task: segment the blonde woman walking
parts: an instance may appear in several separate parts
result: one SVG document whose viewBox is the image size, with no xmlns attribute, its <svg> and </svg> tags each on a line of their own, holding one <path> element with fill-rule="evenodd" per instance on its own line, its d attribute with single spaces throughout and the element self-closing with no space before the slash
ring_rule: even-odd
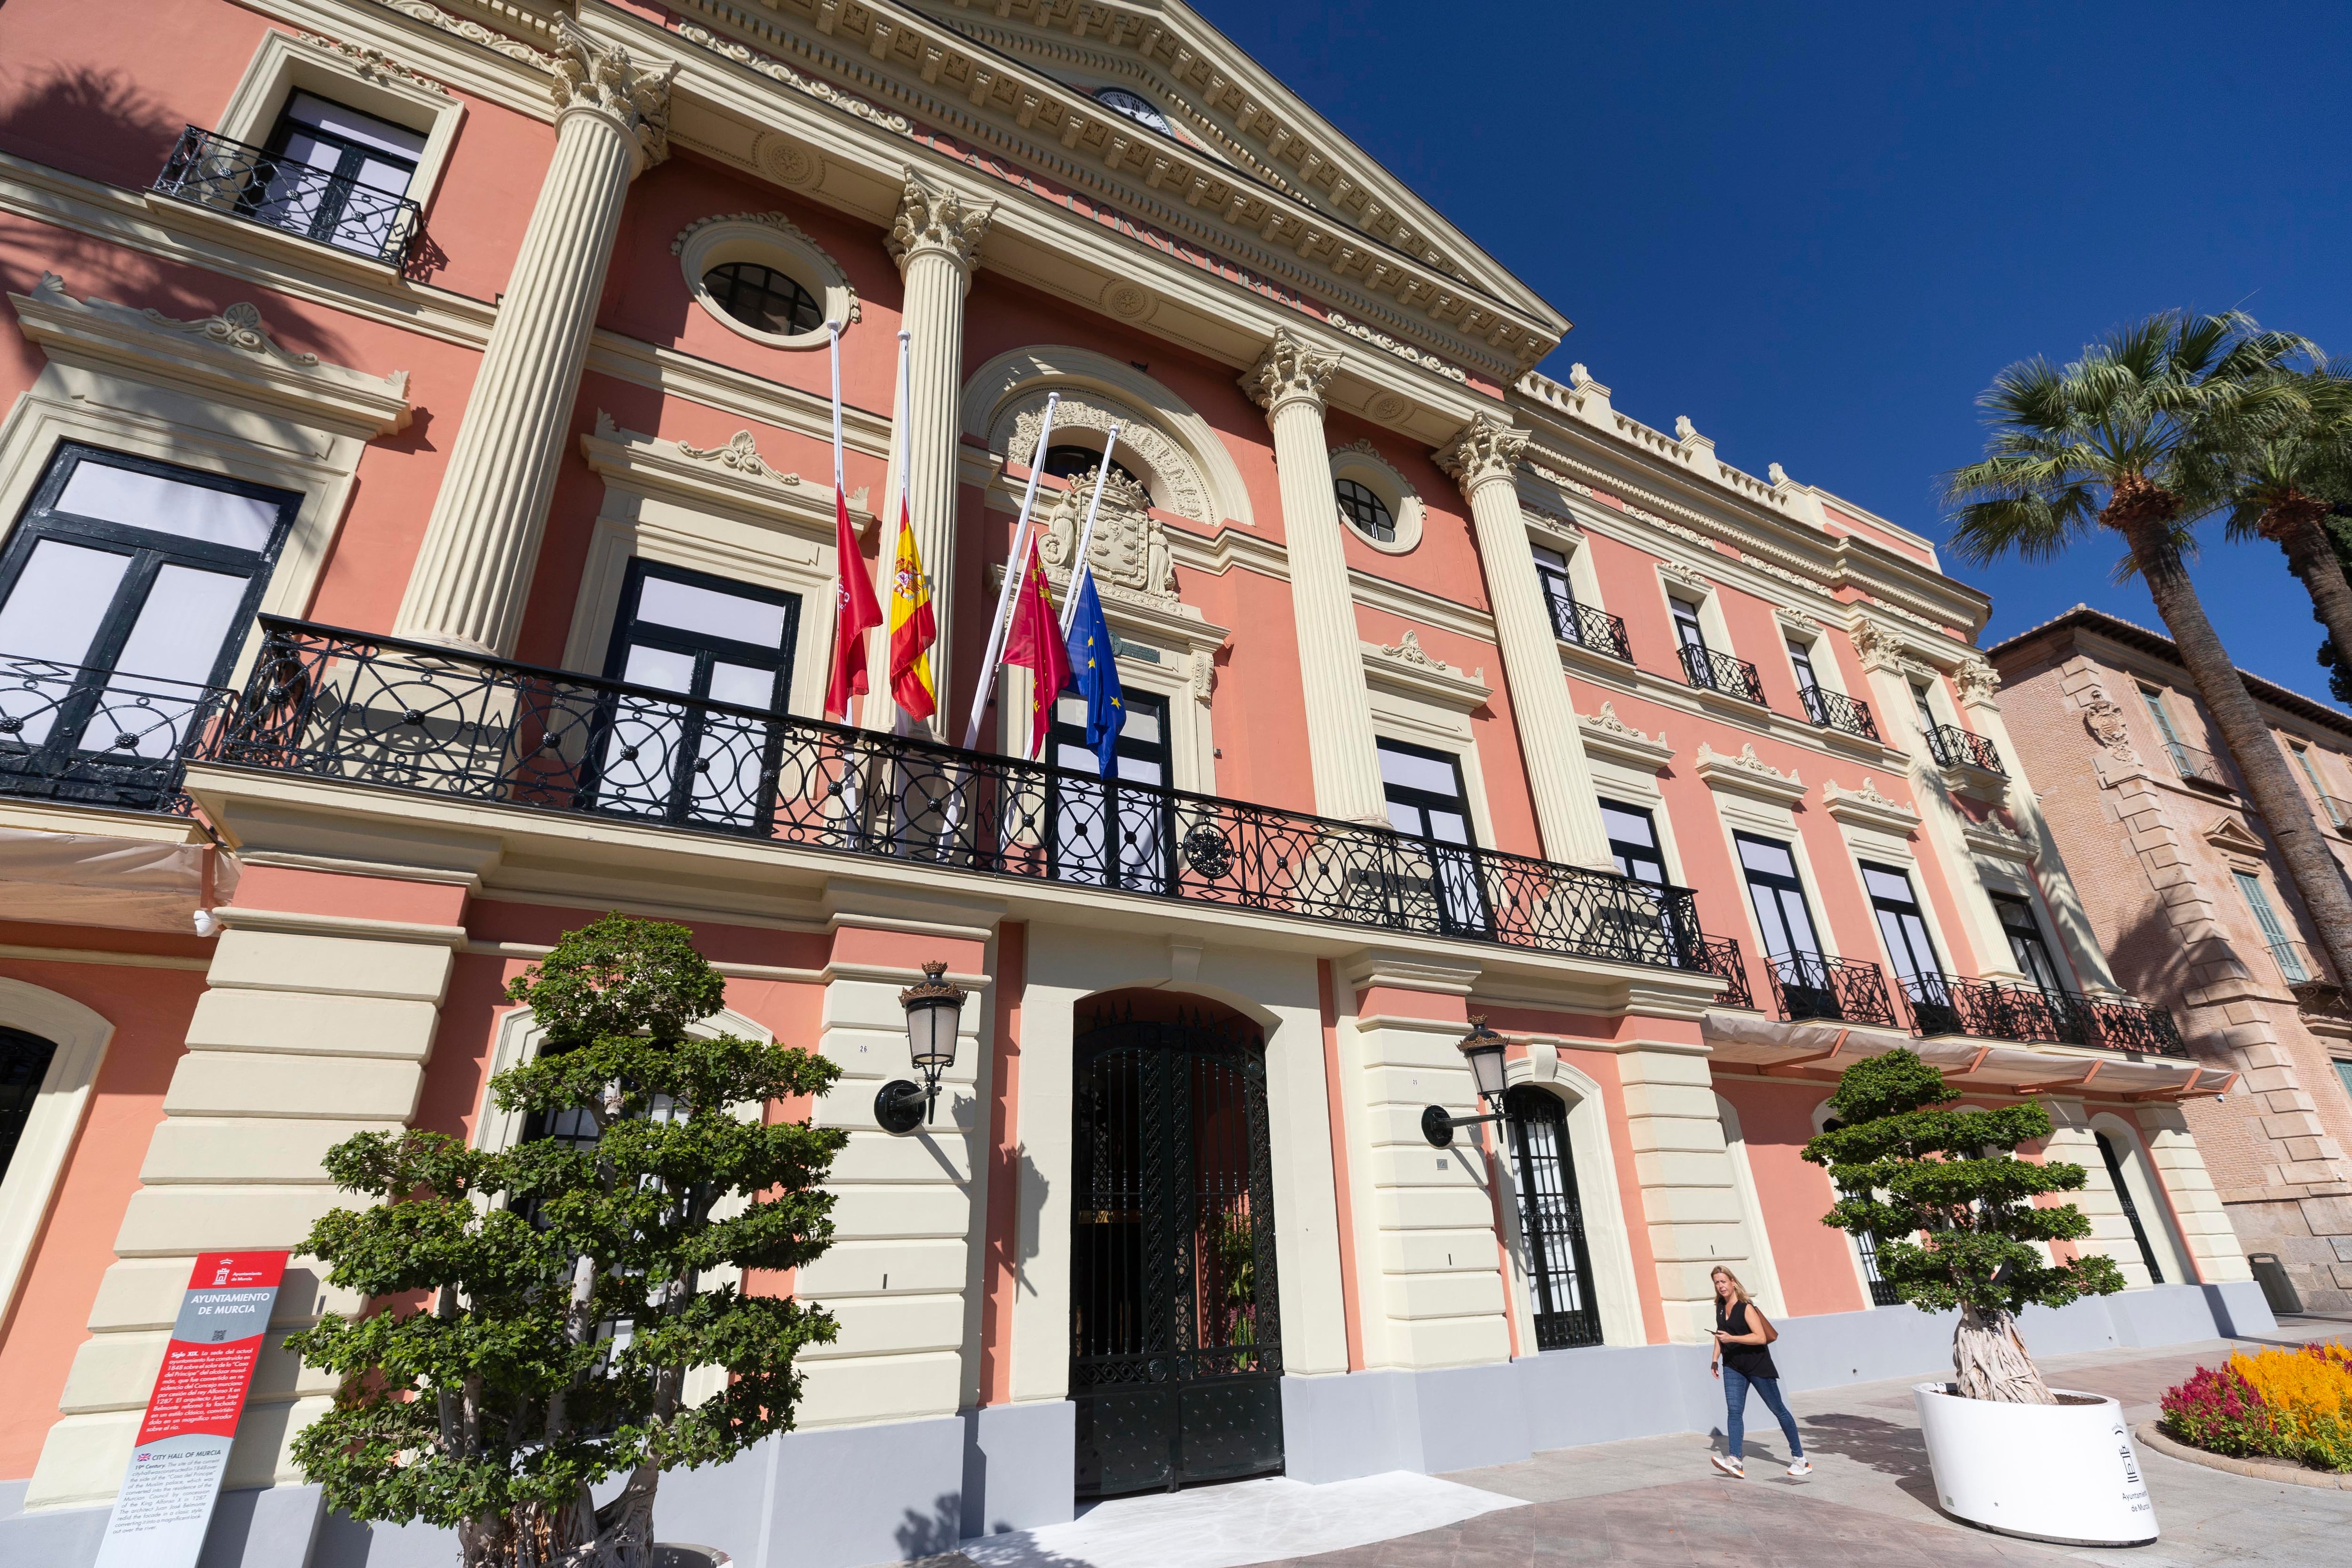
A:
<svg viewBox="0 0 2352 1568">
<path fill-rule="evenodd" d="M 1755 1388 L 1777 1419 L 1789 1442 L 1790 1458 L 1787 1474 L 1799 1479 L 1811 1475 L 1812 1468 L 1804 1455 L 1797 1426 L 1780 1393 L 1778 1372 L 1767 1346 L 1778 1338 L 1778 1333 L 1731 1270 L 1719 1265 L 1711 1271 L 1716 1295 L 1715 1353 L 1709 1369 L 1724 1382 L 1727 1403 L 1727 1453 L 1709 1456 L 1715 1467 L 1727 1475 L 1743 1479 L 1744 1412 L 1749 1387 Z"/>
</svg>

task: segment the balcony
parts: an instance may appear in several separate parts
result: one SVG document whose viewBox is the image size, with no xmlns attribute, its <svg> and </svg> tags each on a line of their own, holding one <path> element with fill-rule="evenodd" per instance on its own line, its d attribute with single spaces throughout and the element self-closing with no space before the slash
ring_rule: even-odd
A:
<svg viewBox="0 0 2352 1568">
<path fill-rule="evenodd" d="M 1781 1017 L 1790 1021 L 1818 1020 L 1893 1027 L 1897 1024 L 1878 965 L 1804 952 L 1769 957 L 1766 963 Z"/>
<path fill-rule="evenodd" d="M 1810 686 L 1800 689 L 1808 721 L 1819 728 L 1831 729 L 1874 742 L 1882 740 L 1865 703 L 1823 688 Z"/>
<path fill-rule="evenodd" d="M 1750 1010 L 1756 1008 L 1752 992 L 1737 939 L 1707 937 L 1702 934 L 1699 940 L 1699 959 L 1696 966 L 1727 982 L 1726 988 L 1717 999 L 1717 1005 Z"/>
<path fill-rule="evenodd" d="M 1937 973 L 1920 973 L 1899 981 L 1915 1035 L 1926 1037 L 1958 1036 L 2032 1044 L 2054 1044 L 2177 1057 L 2188 1055 L 2173 1018 L 2168 1010 L 2139 1003 L 2100 1000 L 2079 994 Z"/>
<path fill-rule="evenodd" d="M 2342 988 L 2330 978 L 2325 965 L 2308 946 L 2296 941 L 2284 939 L 2268 943 L 2270 955 L 2290 994 L 2295 998 L 2299 1013 L 2307 1018 L 2323 1017 L 2344 1021 L 2352 1017 Z"/>
<path fill-rule="evenodd" d="M 1633 662 L 1630 643 L 1622 618 L 1553 594 L 1547 596 L 1557 638 L 1627 663 Z"/>
<path fill-rule="evenodd" d="M 529 811 L 775 841 L 826 853 L 1129 893 L 1613 962 L 1715 974 L 1718 950 L 1698 935 L 1692 891 L 1475 847 L 1431 843 L 1381 828 L 1130 783 L 572 673 L 266 616 L 263 644 L 247 689 L 196 750 L 206 762 Z"/>
<path fill-rule="evenodd" d="M 2235 793 L 2220 763 L 2212 754 L 2174 741 L 2168 741 L 2166 749 L 2178 774 L 2186 783 L 2203 789 L 2225 795 Z"/>
<path fill-rule="evenodd" d="M 1678 649 L 1687 683 L 1695 689 L 1719 692 L 1763 707 L 1767 705 L 1757 667 L 1750 662 L 1687 643 Z"/>
<path fill-rule="evenodd" d="M 415 201 L 190 125 L 186 128 L 152 188 L 159 194 L 398 267 L 422 226 L 420 210 Z"/>
<path fill-rule="evenodd" d="M 122 672 L 100 671 L 47 660 L 0 655 L 0 798 L 37 799 L 119 809 L 186 815 L 192 806 L 182 787 L 188 742 L 205 732 L 226 705 L 227 693 L 217 688 Z"/>
<path fill-rule="evenodd" d="M 1989 739 L 1952 725 L 1937 725 L 1926 731 L 1930 753 L 1939 768 L 1949 769 L 1973 769 L 2001 777 L 2006 775 L 1998 750 Z"/>
<path fill-rule="evenodd" d="M 2334 826 L 2346 837 L 2352 837 L 2352 803 L 2323 794 L 2317 797 Z"/>
</svg>

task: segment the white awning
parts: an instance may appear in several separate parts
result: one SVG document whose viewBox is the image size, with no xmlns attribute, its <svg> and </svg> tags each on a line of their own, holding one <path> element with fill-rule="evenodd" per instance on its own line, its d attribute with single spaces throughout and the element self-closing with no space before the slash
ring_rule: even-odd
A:
<svg viewBox="0 0 2352 1568">
<path fill-rule="evenodd" d="M 1960 1086 L 2007 1094 L 2075 1093 L 2105 1098 L 2167 1099 L 2222 1092 L 2233 1084 L 2237 1075 L 2178 1058 L 2101 1048 L 1945 1037 L 1918 1040 L 1898 1030 L 1821 1021 L 1783 1022 L 1744 1012 L 1709 1011 L 1703 1019 L 1703 1033 L 1717 1067 L 1753 1070 L 1760 1075 L 1830 1079 L 1856 1059 L 1906 1047 Z"/>
<path fill-rule="evenodd" d="M 194 934 L 195 911 L 231 900 L 238 873 L 237 863 L 211 845 L 0 827 L 0 893 L 8 919 Z"/>
</svg>

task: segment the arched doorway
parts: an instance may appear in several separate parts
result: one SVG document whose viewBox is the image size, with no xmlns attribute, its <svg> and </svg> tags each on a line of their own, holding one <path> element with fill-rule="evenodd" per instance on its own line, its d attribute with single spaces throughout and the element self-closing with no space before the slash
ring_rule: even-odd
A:
<svg viewBox="0 0 2352 1568">
<path fill-rule="evenodd" d="M 1602 1332 L 1569 1133 L 1567 1107 L 1557 1095 L 1524 1083 L 1507 1090 L 1503 1107 L 1516 1170 L 1523 1242 L 1538 1350 L 1552 1350 L 1602 1343 Z"/>
<path fill-rule="evenodd" d="M 1283 1462 L 1279 1318 L 1263 1034 L 1247 1018 L 1214 1004 L 1148 993 L 1088 1004 L 1074 1061 L 1070 1396 L 1076 1405 L 1076 1495 L 1099 1498 L 1280 1471 Z"/>
</svg>

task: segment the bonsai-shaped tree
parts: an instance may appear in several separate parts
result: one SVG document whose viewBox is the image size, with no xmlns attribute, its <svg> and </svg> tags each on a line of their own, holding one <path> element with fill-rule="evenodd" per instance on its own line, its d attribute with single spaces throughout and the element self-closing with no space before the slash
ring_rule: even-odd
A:
<svg viewBox="0 0 2352 1568">
<path fill-rule="evenodd" d="M 324 1164 L 339 1187 L 376 1200 L 320 1219 L 306 1244 L 338 1285 L 374 1304 L 359 1317 L 329 1316 L 289 1342 L 309 1363 L 343 1377 L 335 1406 L 298 1436 L 295 1456 L 332 1504 L 358 1520 L 425 1522 L 456 1530 L 467 1568 L 651 1568 L 653 1504 L 660 1471 L 722 1460 L 793 1423 L 799 1347 L 835 1335 L 824 1310 L 705 1280 L 713 1269 L 789 1269 L 814 1260 L 829 1245 L 831 1195 L 816 1190 L 845 1135 L 762 1116 L 771 1102 L 824 1091 L 839 1069 L 800 1048 L 688 1031 L 721 1008 L 724 983 L 693 947 L 686 928 L 612 915 L 564 936 L 549 956 L 507 988 L 545 1030 L 538 1058 L 491 1080 L 499 1108 L 564 1124 L 566 1132 L 489 1152 L 431 1131 L 360 1134 L 331 1149 Z M 694 1405 L 683 1397 L 689 1368 L 724 1367 L 729 1384 Z M 626 1483 L 600 1508 L 591 1486 L 623 1473 Z"/>
<path fill-rule="evenodd" d="M 2056 1266 L 2031 1243 L 2078 1239 L 2090 1234 L 2090 1222 L 2073 1204 L 2037 1207 L 2039 1194 L 2080 1190 L 2086 1181 L 2084 1167 L 2065 1163 L 2033 1163 L 2013 1154 L 2017 1144 L 2047 1137 L 2053 1129 L 2044 1108 L 2031 1102 L 1989 1110 L 1945 1110 L 1960 1095 L 1913 1051 L 1897 1049 L 1848 1067 L 1829 1103 L 1842 1125 L 1810 1141 L 1801 1157 L 1826 1169 L 1842 1198 L 1822 1223 L 1875 1241 L 1879 1271 L 1902 1300 L 1929 1312 L 1959 1309 L 1952 1349 L 1958 1392 L 1966 1397 L 2016 1403 L 2055 1403 L 2017 1332 L 2013 1316 L 2030 1303 L 2056 1308 L 2084 1296 L 2111 1294 L 2125 1288 L 2114 1260 L 2090 1253 Z"/>
</svg>

